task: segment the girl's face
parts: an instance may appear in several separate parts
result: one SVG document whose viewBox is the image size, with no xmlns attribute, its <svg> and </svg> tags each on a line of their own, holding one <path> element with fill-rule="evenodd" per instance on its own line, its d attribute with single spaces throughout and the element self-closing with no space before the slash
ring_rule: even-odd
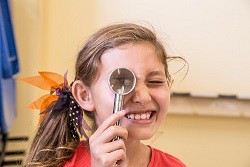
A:
<svg viewBox="0 0 250 167">
<path fill-rule="evenodd" d="M 91 86 L 90 91 L 94 104 L 97 124 L 98 126 L 113 113 L 114 97 L 114 92 L 110 89 L 108 84 L 109 76 L 116 68 L 128 68 L 135 74 L 137 81 L 136 85 L 133 91 L 125 96 L 123 108 L 127 114 L 121 119 L 121 126 L 125 127 L 129 132 L 128 138 L 134 140 L 143 140 L 148 139 L 154 135 L 158 128 L 165 118 L 170 101 L 169 90 L 165 74 L 164 66 L 157 55 L 154 46 L 148 43 L 141 43 L 137 44 L 127 44 L 109 50 L 102 55 L 101 59 L 102 65 L 100 69 L 99 75 L 95 83 Z"/>
</svg>

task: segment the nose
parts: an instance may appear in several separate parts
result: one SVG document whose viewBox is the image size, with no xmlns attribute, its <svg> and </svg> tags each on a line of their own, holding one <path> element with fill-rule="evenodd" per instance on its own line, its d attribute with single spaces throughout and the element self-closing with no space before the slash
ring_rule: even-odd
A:
<svg viewBox="0 0 250 167">
<path fill-rule="evenodd" d="M 147 86 L 146 85 L 141 83 L 141 84 L 136 83 L 138 84 L 135 87 L 133 91 L 134 93 L 132 97 L 134 103 L 142 106 L 147 104 L 147 103 L 151 101 L 151 97 Z"/>
</svg>

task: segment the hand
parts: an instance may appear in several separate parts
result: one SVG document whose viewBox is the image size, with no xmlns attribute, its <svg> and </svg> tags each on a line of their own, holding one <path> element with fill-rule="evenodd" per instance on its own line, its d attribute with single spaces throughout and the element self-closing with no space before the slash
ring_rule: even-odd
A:
<svg viewBox="0 0 250 167">
<path fill-rule="evenodd" d="M 119 126 L 114 126 L 115 123 L 125 115 L 125 111 L 121 111 L 114 114 L 113 114 L 104 121 L 99 127 L 93 135 L 89 138 L 89 142 L 91 158 L 91 163 L 92 167 L 112 167 L 116 166 L 116 162 L 121 160 L 121 161 L 125 160 L 126 156 L 126 148 L 124 142 L 127 138 L 128 136 L 128 132 L 126 128 Z M 122 140 L 117 140 L 110 142 L 111 140 L 115 138 L 115 136 L 121 136 Z"/>
</svg>

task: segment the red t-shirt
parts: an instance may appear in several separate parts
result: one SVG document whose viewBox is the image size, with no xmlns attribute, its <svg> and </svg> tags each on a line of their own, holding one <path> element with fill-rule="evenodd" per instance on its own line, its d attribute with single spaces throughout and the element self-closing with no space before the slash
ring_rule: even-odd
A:
<svg viewBox="0 0 250 167">
<path fill-rule="evenodd" d="M 150 147 L 151 149 L 151 158 L 148 167 L 186 167 L 180 160 L 168 154 L 154 148 Z M 66 162 L 66 164 L 62 167 L 91 167 L 91 160 L 90 155 L 86 149 L 83 142 L 78 146 L 78 147 L 73 157 L 72 157 L 70 161 Z"/>
</svg>

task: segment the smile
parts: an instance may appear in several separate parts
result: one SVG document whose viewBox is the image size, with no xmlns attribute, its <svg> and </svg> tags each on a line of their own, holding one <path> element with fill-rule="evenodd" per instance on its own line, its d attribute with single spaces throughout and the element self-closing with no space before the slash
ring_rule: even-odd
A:
<svg viewBox="0 0 250 167">
<path fill-rule="evenodd" d="M 152 119 L 152 117 L 155 113 L 155 111 L 146 111 L 148 112 L 140 113 L 136 113 L 126 114 L 125 117 L 129 119 L 138 120 L 149 120 L 151 117 Z"/>
</svg>

